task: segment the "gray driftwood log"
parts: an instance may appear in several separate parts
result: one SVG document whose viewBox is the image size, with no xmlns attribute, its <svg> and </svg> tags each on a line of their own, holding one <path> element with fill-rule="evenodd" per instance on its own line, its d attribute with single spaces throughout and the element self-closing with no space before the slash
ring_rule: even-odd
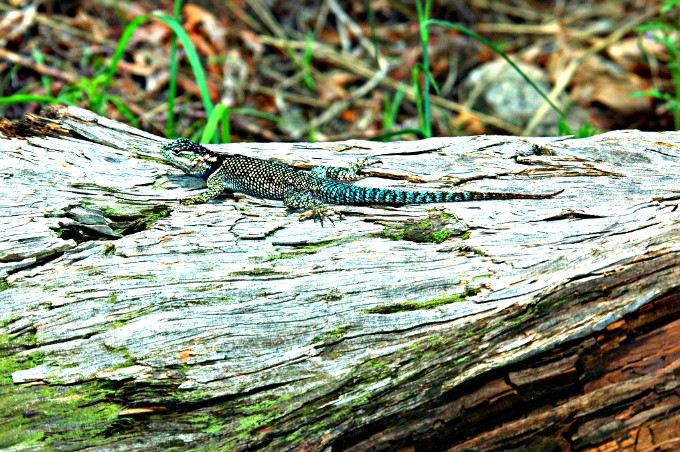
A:
<svg viewBox="0 0 680 452">
<path fill-rule="evenodd" d="M 17 449 L 114 449 L 118 450 L 292 448 L 322 449 L 559 449 L 680 447 L 680 208 L 680 133 L 611 132 L 587 139 L 491 137 L 444 138 L 398 143 L 365 142 L 220 145 L 216 149 L 278 160 L 304 168 L 320 164 L 341 166 L 365 156 L 382 161 L 361 184 L 377 186 L 445 188 L 543 193 L 564 189 L 564 193 L 550 200 L 506 200 L 392 208 L 339 206 L 345 218 L 332 226 L 299 221 L 280 202 L 228 195 L 206 205 L 180 206 L 176 200 L 202 188 L 202 182 L 185 176 L 163 162 L 157 151 L 164 140 L 79 109 L 51 108 L 41 117 L 0 123 L 0 259 L 0 447 Z"/>
</svg>

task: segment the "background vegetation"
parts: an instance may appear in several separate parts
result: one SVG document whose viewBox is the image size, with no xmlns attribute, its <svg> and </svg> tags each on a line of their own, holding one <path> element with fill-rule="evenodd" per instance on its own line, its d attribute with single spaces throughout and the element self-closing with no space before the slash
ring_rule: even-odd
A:
<svg viewBox="0 0 680 452">
<path fill-rule="evenodd" d="M 321 1 L 206 0 L 121 2 L 108 0 L 33 1 L 2 0 L 0 8 L 0 115 L 12 119 L 37 112 L 47 104 L 77 105 L 169 138 L 184 136 L 205 141 L 271 141 L 336 140 L 352 138 L 405 139 L 434 136 L 490 133 L 513 134 L 576 134 L 583 136 L 606 130 L 624 128 L 655 130 L 680 128 L 680 55 L 677 42 L 677 0 L 589 1 L 470 0 L 453 2 L 425 0 Z M 525 103 L 526 119 L 518 122 L 511 103 L 526 101 L 515 84 L 509 88 L 509 98 L 481 102 L 479 97 L 514 74 L 537 96 L 540 104 Z M 504 60 L 506 70 L 492 80 L 475 81 L 471 73 L 495 60 Z M 536 128 L 548 112 L 559 119 L 554 127 Z M 487 102 L 510 106 L 510 113 L 484 106 Z"/>
</svg>

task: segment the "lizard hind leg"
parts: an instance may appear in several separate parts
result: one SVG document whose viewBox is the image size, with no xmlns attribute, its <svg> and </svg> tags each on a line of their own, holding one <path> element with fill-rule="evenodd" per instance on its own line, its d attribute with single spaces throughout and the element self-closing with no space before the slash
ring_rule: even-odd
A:
<svg viewBox="0 0 680 452">
<path fill-rule="evenodd" d="M 382 162 L 379 160 L 371 161 L 367 158 L 360 159 L 353 163 L 347 168 L 324 166 L 318 166 L 311 169 L 310 172 L 314 176 L 329 180 L 344 182 L 351 182 L 365 178 L 368 175 L 360 175 L 359 172 L 368 167 Z"/>
<path fill-rule="evenodd" d="M 307 210 L 298 216 L 298 220 L 301 221 L 311 218 L 315 221 L 319 221 L 323 227 L 323 219 L 328 219 L 333 225 L 334 223 L 331 215 L 338 215 L 339 219 L 342 219 L 342 214 L 326 205 L 320 200 L 309 193 L 288 193 L 284 195 L 284 205 L 291 209 L 305 209 Z"/>
</svg>

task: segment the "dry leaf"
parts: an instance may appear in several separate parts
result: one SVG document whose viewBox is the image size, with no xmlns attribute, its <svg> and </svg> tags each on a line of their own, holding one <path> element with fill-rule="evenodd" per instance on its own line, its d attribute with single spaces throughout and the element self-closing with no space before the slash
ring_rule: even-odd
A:
<svg viewBox="0 0 680 452">
<path fill-rule="evenodd" d="M 613 44 L 607 50 L 607 54 L 624 69 L 630 71 L 634 71 L 641 65 L 647 66 L 648 58 L 653 57 L 660 61 L 668 61 L 668 54 L 665 46 L 650 37 L 644 35 L 640 37 L 628 38 Z"/>
</svg>

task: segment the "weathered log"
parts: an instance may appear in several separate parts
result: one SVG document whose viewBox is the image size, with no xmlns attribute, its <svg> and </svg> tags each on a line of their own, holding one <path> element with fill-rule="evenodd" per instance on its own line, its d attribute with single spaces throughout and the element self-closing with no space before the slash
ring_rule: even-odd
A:
<svg viewBox="0 0 680 452">
<path fill-rule="evenodd" d="M 87 448 L 147 449 L 348 448 L 480 449 L 680 448 L 680 319 L 680 133 L 612 132 L 586 139 L 554 138 L 464 137 L 393 143 L 368 142 L 219 145 L 215 149 L 279 160 L 303 168 L 324 164 L 342 166 L 363 156 L 383 161 L 359 184 L 413 188 L 446 188 L 537 193 L 566 190 L 554 199 L 494 201 L 389 208 L 338 206 L 345 216 L 332 227 L 301 221 L 280 203 L 236 194 L 204 205 L 181 206 L 175 201 L 202 187 L 201 181 L 183 175 L 159 158 L 161 139 L 77 108 L 51 108 L 41 117 L 29 117 L 20 123 L 0 124 L 0 227 L 0 447 L 76 449 Z"/>
</svg>

